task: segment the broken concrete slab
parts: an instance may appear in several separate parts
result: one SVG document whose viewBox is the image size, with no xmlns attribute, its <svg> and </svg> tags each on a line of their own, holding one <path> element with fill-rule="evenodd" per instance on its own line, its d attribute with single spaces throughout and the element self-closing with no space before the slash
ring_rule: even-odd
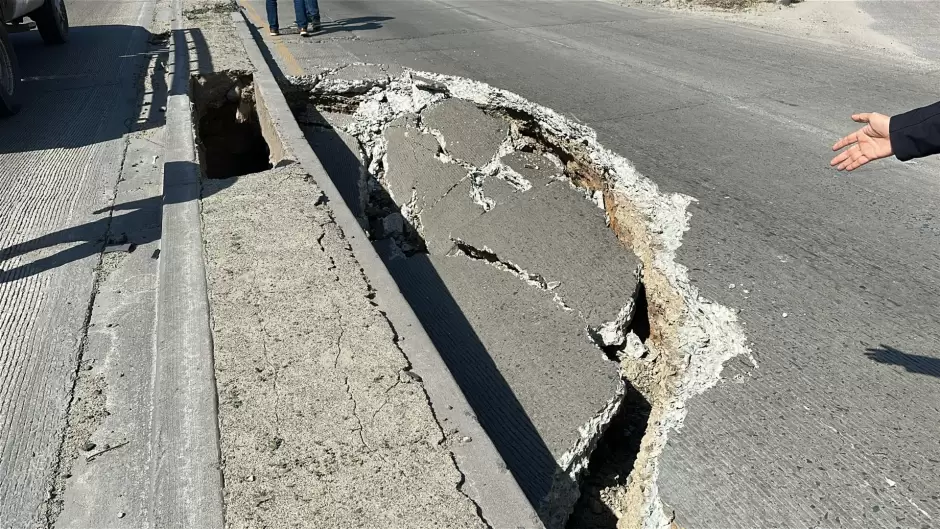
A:
<svg viewBox="0 0 940 529">
<path fill-rule="evenodd" d="M 489 265 L 458 254 L 437 256 L 419 253 L 406 258 L 387 240 L 376 243 L 389 269 L 435 343 L 506 463 L 534 505 L 538 506 L 550 492 L 559 469 L 559 460 L 579 439 L 579 428 L 601 409 L 620 384 L 617 365 L 607 359 L 583 337 L 583 324 L 574 314 L 559 310 L 552 300 L 518 279 Z"/>
<path fill-rule="evenodd" d="M 554 178 L 557 169 L 545 157 L 532 153 L 514 152 L 504 157 L 531 176 L 532 189 L 520 191 L 495 176 L 483 177 L 482 196 L 503 207 L 494 207 L 483 216 L 484 209 L 474 204 L 470 187 L 459 183 L 469 177 L 466 168 L 441 158 L 435 149 L 441 138 L 450 146 L 451 140 L 442 132 L 436 137 L 397 120 L 385 130 L 388 151 L 384 181 L 399 207 L 408 205 L 420 218 L 421 234 L 432 253 L 449 253 L 456 238 L 480 250 L 486 250 L 530 273 L 541 276 L 562 303 L 582 315 L 586 324 L 593 327 L 614 320 L 636 289 L 637 258 L 626 250 L 607 226 L 604 212 L 568 183 Z M 490 160 L 496 156 L 503 142 L 498 136 L 504 130 L 491 126 L 498 131 L 487 135 L 478 130 L 475 149 L 487 144 L 493 150 L 481 157 Z M 448 114 L 481 115 L 488 119 L 502 121 L 508 129 L 505 120 L 486 115 L 474 107 L 470 111 L 462 101 Z M 431 124 L 428 115 L 452 103 L 448 101 L 422 112 L 422 123 Z"/>
<path fill-rule="evenodd" d="M 486 114 L 470 102 L 458 99 L 448 99 L 430 107 L 422 113 L 422 124 L 431 129 L 439 132 L 446 141 L 445 149 L 452 157 L 481 168 L 491 161 L 497 150 L 507 136 L 510 127 L 506 120 Z"/>
<path fill-rule="evenodd" d="M 466 222 L 454 234 L 473 247 L 487 248 L 501 259 L 544 279 L 549 289 L 561 299 L 566 306 L 580 314 L 588 325 L 595 326 L 614 319 L 636 289 L 637 279 L 634 273 L 639 260 L 624 248 L 606 225 L 604 213 L 567 183 L 556 181 L 546 185 L 538 185 L 525 192 L 515 191 L 506 203 L 497 206 L 472 222 Z M 434 229 L 430 224 L 425 227 L 426 233 Z"/>
<path fill-rule="evenodd" d="M 411 202 L 412 191 L 416 192 L 415 210 L 422 211 L 433 206 L 460 182 L 467 178 L 467 171 L 458 165 L 442 163 L 437 157 L 439 150 L 438 140 L 432 135 L 424 133 L 418 128 L 409 123 L 409 119 L 400 119 L 393 122 L 385 132 L 388 148 L 385 182 L 392 197 L 400 207 Z"/>
<path fill-rule="evenodd" d="M 586 192 L 572 185 L 562 173 L 561 163 L 544 152 L 516 152 L 532 148 L 534 139 L 520 136 L 512 120 L 458 99 L 439 101 L 446 91 L 429 96 L 416 90 L 374 87 L 368 94 L 324 92 L 309 104 L 349 110 L 356 122 L 344 127 L 359 140 L 359 150 L 366 153 L 368 195 L 364 215 L 377 249 L 438 350 L 451 360 L 448 365 L 509 468 L 548 525 L 560 528 L 578 497 L 578 485 L 592 451 L 620 406 L 625 391 L 618 362 L 608 360 L 607 343 L 598 342 L 594 328 L 615 321 L 619 332 L 626 332 L 637 284 L 635 259 L 608 229 L 604 213 Z M 386 230 L 387 220 L 400 212 L 407 221 L 411 239 Z M 567 305 L 558 288 L 565 284 L 585 310 Z M 448 131 L 460 138 L 457 154 L 449 149 Z M 532 270 L 519 267 L 512 259 L 526 263 Z M 556 401 L 559 394 L 566 404 L 560 408 Z M 492 245 L 511 257 L 495 254 Z"/>
</svg>

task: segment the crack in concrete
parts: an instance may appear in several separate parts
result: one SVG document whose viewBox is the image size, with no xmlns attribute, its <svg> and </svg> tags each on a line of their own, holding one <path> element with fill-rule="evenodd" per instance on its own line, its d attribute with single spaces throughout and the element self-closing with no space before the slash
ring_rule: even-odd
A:
<svg viewBox="0 0 940 529">
<path fill-rule="evenodd" d="M 358 413 L 358 403 L 351 390 L 349 383 L 349 377 L 348 375 L 344 377 L 344 383 L 347 395 L 352 403 L 353 407 L 352 413 L 357 422 L 357 428 L 353 430 L 357 432 L 362 445 L 367 450 L 371 450 L 364 437 L 364 427 L 361 418 Z"/>
<path fill-rule="evenodd" d="M 540 274 L 529 272 L 510 261 L 501 259 L 497 254 L 487 247 L 478 248 L 458 238 L 450 238 L 454 245 L 454 251 L 450 255 L 463 255 L 470 259 L 484 262 L 500 270 L 511 274 L 540 290 L 552 293 L 554 302 L 565 311 L 573 311 L 574 309 L 567 305 L 561 297 L 553 291 L 559 287 L 561 283 L 557 281 L 549 281 Z"/>
<path fill-rule="evenodd" d="M 377 414 L 388 404 L 389 400 L 388 393 L 397 387 L 401 382 L 402 371 L 398 372 L 398 377 L 394 383 L 383 392 L 385 396 L 382 403 L 373 411 L 370 422 L 374 420 Z"/>
<path fill-rule="evenodd" d="M 74 427 L 73 408 L 75 404 L 76 391 L 82 378 L 81 370 L 88 343 L 88 335 L 95 304 L 102 282 L 105 278 L 103 269 L 105 241 L 111 240 L 114 215 L 114 202 L 118 195 L 118 186 L 123 179 L 130 137 L 124 139 L 124 147 L 118 162 L 121 169 L 110 193 L 107 222 L 97 255 L 97 262 L 94 268 L 94 278 L 83 321 L 75 361 L 75 369 L 71 372 L 67 392 L 66 407 L 64 411 L 65 421 L 58 444 L 54 454 L 45 503 L 41 516 L 47 529 L 53 529 L 64 507 L 63 500 L 66 485 L 65 476 L 70 472 L 72 461 L 79 455 L 68 448 L 68 441 Z"/>
<path fill-rule="evenodd" d="M 357 428 L 353 431 L 357 431 L 362 446 L 367 450 L 371 450 L 371 448 L 365 439 L 364 430 L 364 425 L 358 411 L 359 405 L 353 394 L 351 386 L 349 384 L 349 376 L 344 373 L 344 385 L 345 391 L 353 406 L 353 415 L 357 422 Z M 334 357 L 333 369 L 343 371 L 339 366 L 343 350 L 342 344 L 346 333 L 346 327 L 343 320 L 342 311 L 333 303 L 333 310 L 337 317 L 339 324 L 339 332 L 334 344 L 336 351 Z M 324 255 L 326 255 L 331 264 L 329 270 L 336 270 L 336 265 L 335 260 L 326 250 L 323 241 L 327 234 L 327 232 L 321 224 L 322 233 L 316 239 L 319 246 Z M 334 280 L 339 281 L 339 277 L 334 271 Z M 368 288 L 371 292 L 371 286 L 367 281 Z M 328 213 L 328 214 L 332 222 L 332 213 Z M 373 420 L 378 410 L 372 416 Z M 387 393 L 393 388 L 389 388 L 386 392 Z M 364 273 L 362 276 L 365 279 Z"/>
<path fill-rule="evenodd" d="M 344 385 L 346 394 L 348 398 L 352 403 L 352 412 L 358 426 L 353 431 L 357 431 L 362 446 L 367 450 L 371 450 L 365 439 L 363 422 L 358 412 L 358 401 L 356 400 L 349 382 L 349 375 L 344 373 Z M 342 342 L 345 336 L 346 327 L 343 322 L 343 318 L 342 313 L 337 306 L 333 304 L 334 311 L 339 321 L 339 333 L 334 345 L 336 349 L 333 367 L 339 371 L 344 371 L 338 366 L 343 352 Z"/>
<path fill-rule="evenodd" d="M 280 409 L 280 396 L 277 383 L 278 373 L 278 368 L 271 359 L 267 347 L 267 341 L 268 333 L 261 315 L 256 314 L 261 333 L 261 342 L 262 352 L 269 369 L 271 370 L 271 381 L 272 391 L 274 395 L 274 401 L 273 414 L 275 427 L 274 432 L 275 439 L 280 438 L 280 419 L 278 410 Z"/>
<path fill-rule="evenodd" d="M 88 331 L 92 316 L 95 301 L 100 287 L 102 262 L 103 254 L 99 252 L 97 265 L 95 266 L 94 281 L 85 314 L 85 319 L 82 326 L 81 337 L 76 357 L 75 369 L 71 372 L 67 403 L 65 411 L 66 423 L 62 430 L 60 441 L 55 453 L 50 478 L 44 512 L 44 520 L 46 529 L 53 529 L 64 507 L 62 498 L 65 492 L 66 480 L 71 468 L 72 461 L 78 455 L 67 447 L 68 441 L 74 427 L 73 409 L 75 405 L 75 395 L 82 376 L 80 371 L 83 366 L 83 359 L 88 343 Z M 110 234 L 111 219 L 113 215 L 113 208 L 108 223 L 106 234 Z"/>
<path fill-rule="evenodd" d="M 448 451 L 452 463 L 460 476 L 460 479 L 457 485 L 457 491 L 469 501 L 475 508 L 477 516 L 487 529 L 494 529 L 491 523 L 486 518 L 480 505 L 470 496 L 464 492 L 463 488 L 467 480 L 466 476 L 460 468 L 458 464 L 455 456 L 452 451 Z"/>
</svg>

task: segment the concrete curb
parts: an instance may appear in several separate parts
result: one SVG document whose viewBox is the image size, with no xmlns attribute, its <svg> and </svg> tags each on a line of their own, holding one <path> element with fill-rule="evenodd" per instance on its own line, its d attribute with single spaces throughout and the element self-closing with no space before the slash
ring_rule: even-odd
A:
<svg viewBox="0 0 940 529">
<path fill-rule="evenodd" d="M 284 96 L 249 29 L 243 13 L 232 13 L 235 28 L 255 69 L 254 81 L 259 107 L 264 106 L 284 150 L 300 163 L 328 198 L 336 221 L 344 233 L 364 273 L 376 292 L 376 301 L 398 334 L 400 347 L 422 379 L 438 421 L 458 430 L 460 437 L 467 437 L 471 441 L 454 443 L 451 449 L 465 478 L 461 490 L 477 504 L 485 521 L 494 528 L 542 528 L 543 524 L 505 464 L 489 437 L 477 420 L 473 411 L 442 358 L 373 246 L 311 148 L 288 106 Z"/>
<path fill-rule="evenodd" d="M 184 527 L 198 529 L 222 529 L 224 525 L 217 400 L 200 211 L 201 171 L 197 161 L 189 95 L 189 54 L 182 16 L 182 0 L 173 0 L 172 17 L 173 72 L 167 106 L 163 187 L 163 209 L 158 278 L 156 339 L 154 378 L 152 446 L 153 467 L 151 511 L 153 527 Z"/>
</svg>

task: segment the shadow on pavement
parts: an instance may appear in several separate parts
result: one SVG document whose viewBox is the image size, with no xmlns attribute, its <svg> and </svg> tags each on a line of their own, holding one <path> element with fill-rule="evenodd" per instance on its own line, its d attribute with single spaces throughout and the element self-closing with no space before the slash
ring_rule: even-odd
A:
<svg viewBox="0 0 940 529">
<path fill-rule="evenodd" d="M 940 358 L 919 355 L 906 353 L 894 348 L 882 344 L 880 348 L 873 348 L 867 349 L 865 355 L 875 362 L 885 364 L 896 365 L 904 367 L 907 372 L 912 373 L 940 377 Z"/>
<path fill-rule="evenodd" d="M 13 156 L 17 153 L 53 149 L 74 149 L 124 137 L 128 133 L 165 126 L 165 109 L 170 95 L 187 94 L 191 71 L 212 71 L 212 61 L 206 41 L 198 28 L 175 31 L 170 35 L 153 35 L 137 26 L 93 26 L 75 28 L 66 47 L 53 48 L 43 46 L 37 33 L 23 34 L 16 44 L 18 53 L 23 53 L 29 66 L 24 68 L 27 90 L 23 110 L 14 118 L 0 122 L 0 156 Z M 142 245 L 160 239 L 163 204 L 195 199 L 190 197 L 166 195 L 114 205 L 91 212 L 100 217 L 92 221 L 69 227 L 0 249 L 0 263 L 34 252 L 41 252 L 37 259 L 9 268 L 0 268 L 0 283 L 10 282 L 41 273 L 100 253 L 110 245 Z M 88 99 L 107 97 L 133 97 L 124 120 L 116 119 L 103 108 L 90 113 Z M 187 66 L 175 71 L 169 87 L 165 74 L 168 61 L 168 38 L 172 38 L 178 51 L 175 63 Z M 164 172 L 184 173 L 202 170 L 192 162 L 171 162 L 163 165 Z M 131 46 L 130 39 L 144 39 L 152 45 L 150 51 L 129 55 L 120 55 Z M 145 74 L 146 58 L 156 55 L 156 65 L 151 77 L 151 92 L 145 91 L 141 79 Z M 93 55 L 102 45 L 116 40 L 124 44 L 100 56 Z M 42 105 L 51 92 L 61 103 L 54 110 Z M 42 255 L 43 251 L 61 245 L 71 246 L 48 255 Z M 189 50 L 195 52 L 196 64 L 189 64 Z M 104 105 L 109 109 L 115 106 L 114 101 L 105 100 Z M 29 83 L 38 83 L 31 91 Z M 69 52 L 67 46 L 78 48 Z"/>
<path fill-rule="evenodd" d="M 321 31 L 314 33 L 313 36 L 321 36 L 333 33 L 362 31 L 380 29 L 385 25 L 381 22 L 391 20 L 395 17 L 381 16 L 371 16 L 367 17 L 358 17 L 325 21 L 321 25 Z"/>
<path fill-rule="evenodd" d="M 137 89 L 143 64 L 150 55 L 166 54 L 156 46 L 152 50 L 134 51 L 135 47 L 146 47 L 146 41 L 159 45 L 159 37 L 138 26 L 114 25 L 73 27 L 70 32 L 70 41 L 62 46 L 45 46 L 37 32 L 14 34 L 10 36 L 22 69 L 23 81 L 22 110 L 16 116 L 0 121 L 0 155 L 52 149 L 75 149 L 119 138 L 130 131 L 159 126 L 159 120 L 142 120 L 135 124 L 135 118 L 129 115 L 124 119 L 115 119 L 114 112 L 127 108 L 142 109 L 144 92 Z"/>
<path fill-rule="evenodd" d="M 9 269 L 0 270 L 0 284 L 17 280 L 34 275 L 101 253 L 109 246 L 131 244 L 130 252 L 134 248 L 160 239 L 162 227 L 162 208 L 164 204 L 189 201 L 191 197 L 177 199 L 171 194 L 165 197 L 159 196 L 114 205 L 94 212 L 103 216 L 94 221 L 54 232 L 0 250 L 0 262 L 60 245 L 72 244 L 68 248 Z M 197 165 L 193 168 L 176 169 L 174 165 L 195 166 L 190 162 L 173 162 L 166 164 L 166 171 L 200 170 Z M 212 189 L 220 190 L 232 185 L 236 179 L 226 179 L 224 184 L 218 185 Z M 123 214 L 115 214 L 120 211 L 130 211 Z"/>
</svg>

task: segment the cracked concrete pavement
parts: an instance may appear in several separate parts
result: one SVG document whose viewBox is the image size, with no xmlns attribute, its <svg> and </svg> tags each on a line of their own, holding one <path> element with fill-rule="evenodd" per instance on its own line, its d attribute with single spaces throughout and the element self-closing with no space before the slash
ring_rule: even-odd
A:
<svg viewBox="0 0 940 529">
<path fill-rule="evenodd" d="M 232 527 L 302 526 L 314 519 L 319 527 L 485 527 L 473 503 L 458 490 L 462 479 L 447 446 L 464 441 L 435 420 L 423 388 L 398 346 L 394 329 L 371 300 L 370 287 L 317 189 L 298 165 L 240 177 L 235 182 L 207 181 L 203 209 L 213 324 L 228 525 Z"/>
<path fill-rule="evenodd" d="M 288 89 L 311 144 L 323 159 L 348 159 L 332 166 L 331 178 L 347 190 L 346 200 L 363 211 L 362 224 L 368 227 L 380 254 L 449 366 L 507 464 L 549 526 L 560 526 L 578 496 L 578 482 L 591 450 L 622 402 L 624 385 L 617 360 L 611 361 L 602 350 L 605 345 L 623 346 L 624 338 L 608 344 L 596 342 L 597 328 L 625 326 L 637 291 L 636 258 L 616 239 L 592 193 L 570 182 L 560 158 L 523 132 L 508 116 L 487 113 L 466 98 L 447 98 L 409 86 L 410 77 L 394 78 L 381 66 L 351 65 L 313 80 L 299 78 Z M 359 141 L 351 153 L 334 150 L 350 144 L 349 138 Z M 353 118 L 334 111 L 345 106 Z"/>
</svg>

